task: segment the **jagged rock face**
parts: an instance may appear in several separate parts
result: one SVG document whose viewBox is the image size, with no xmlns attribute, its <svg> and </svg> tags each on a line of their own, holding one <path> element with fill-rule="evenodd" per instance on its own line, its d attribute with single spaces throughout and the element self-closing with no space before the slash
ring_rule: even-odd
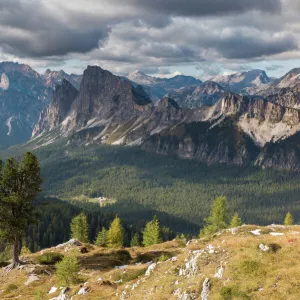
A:
<svg viewBox="0 0 300 300">
<path fill-rule="evenodd" d="M 183 88 L 170 93 L 167 96 L 173 99 L 177 102 L 179 106 L 186 108 L 194 108 L 203 106 L 207 105 L 212 106 L 217 102 L 223 97 L 225 93 L 225 89 L 224 89 L 218 84 L 214 82 L 210 81 L 205 81 L 207 82 L 203 83 L 196 87 L 195 86 Z"/>
<path fill-rule="evenodd" d="M 241 72 L 228 75 L 219 75 L 212 78 L 210 80 L 218 83 L 224 88 L 232 92 L 238 93 L 253 94 L 255 90 L 268 84 L 272 81 L 263 70 L 252 70 L 245 72 Z"/>
<path fill-rule="evenodd" d="M 72 106 L 70 116 L 69 114 L 68 119 L 64 125 L 64 132 L 73 132 L 84 128 L 90 120 L 106 120 L 113 119 L 113 121 L 120 124 L 137 117 L 147 110 L 149 105 L 152 106 L 151 101 L 146 93 L 140 87 L 134 88 L 130 82 L 112 74 L 108 71 L 104 70 L 99 67 L 93 66 L 89 66 L 84 72 L 79 93 Z"/>
<path fill-rule="evenodd" d="M 300 84 L 299 84 L 294 87 L 281 89 L 274 94 L 271 95 L 267 97 L 267 100 L 287 107 L 299 109 L 300 107 Z"/>
<path fill-rule="evenodd" d="M 70 74 L 65 73 L 63 70 L 57 71 L 52 71 L 49 69 L 48 68 L 43 76 L 42 76 L 44 80 L 45 85 L 50 87 L 54 90 L 56 86 L 61 84 L 62 83 L 64 79 L 68 80 L 75 88 L 79 90 L 81 81 L 82 79 L 82 75 Z"/>
<path fill-rule="evenodd" d="M 6 74 L 4 73 L 3 72 L 1 77 L 0 84 L 0 88 L 4 90 L 8 90 L 9 86 L 9 80 Z"/>
<path fill-rule="evenodd" d="M 235 94 L 225 91 L 222 97 L 215 105 L 191 109 L 181 108 L 173 99 L 166 97 L 161 100 L 154 106 L 141 87 L 132 85 L 129 81 L 114 75 L 98 67 L 88 67 L 84 74 L 79 93 L 67 81 L 55 92 L 53 102 L 41 117 L 34 135 L 58 128 L 61 134 L 82 144 L 99 143 L 130 145 L 140 145 L 144 150 L 164 154 L 175 154 L 183 158 L 196 159 L 209 164 L 218 163 L 225 163 L 242 165 L 256 163 L 257 165 L 269 167 L 273 165 L 280 168 L 293 168 L 292 163 L 297 166 L 298 152 L 296 145 L 292 150 L 294 154 L 289 157 L 287 147 L 276 146 L 276 155 L 270 156 L 271 150 L 274 145 L 284 145 L 300 132 L 300 112 L 296 109 L 282 106 L 277 103 Z"/>
<path fill-rule="evenodd" d="M 0 74 L 1 78 L 0 87 L 0 149 L 28 141 L 31 135 L 33 129 L 37 121 L 41 110 L 48 104 L 49 94 L 49 89 L 43 85 L 43 81 L 39 74 L 27 65 L 9 62 L 0 63 Z"/>
<path fill-rule="evenodd" d="M 78 94 L 77 89 L 70 83 L 67 80 L 63 79 L 62 84 L 57 86 L 55 91 L 53 92 L 52 101 L 50 105 L 46 109 L 41 112 L 38 123 L 35 127 L 32 135 L 34 136 L 50 131 L 55 128 L 58 127 L 65 118 L 70 111 L 72 104 L 76 98 Z"/>
</svg>

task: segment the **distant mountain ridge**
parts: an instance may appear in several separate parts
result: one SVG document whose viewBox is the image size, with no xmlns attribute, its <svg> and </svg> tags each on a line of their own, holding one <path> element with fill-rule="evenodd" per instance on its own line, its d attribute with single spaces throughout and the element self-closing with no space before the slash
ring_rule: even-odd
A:
<svg viewBox="0 0 300 300">
<path fill-rule="evenodd" d="M 136 71 L 129 74 L 128 77 L 129 80 L 137 84 L 142 85 L 145 90 L 153 101 L 155 102 L 162 98 L 170 92 L 176 89 L 187 87 L 196 86 L 202 83 L 202 81 L 191 76 L 179 75 L 169 78 L 162 78 L 152 77 L 147 75 L 140 71 Z"/>
<path fill-rule="evenodd" d="M 241 75 L 241 73 L 226 79 L 236 84 L 236 88 L 244 86 L 247 81 L 251 85 L 249 89 L 257 90 L 262 87 L 270 92 L 265 96 L 260 95 L 248 96 L 244 89 L 240 94 L 230 92 L 213 80 L 193 85 L 197 80 L 181 76 L 168 79 L 158 79 L 145 75 L 143 82 L 158 82 L 158 87 L 165 90 L 170 89 L 169 93 L 155 103 L 151 100 L 144 87 L 127 79 L 115 75 L 97 66 L 88 66 L 83 75 L 74 77 L 63 72 L 47 71 L 44 75 L 40 75 L 28 66 L 11 63 L 1 63 L 0 67 L 1 79 L 0 102 L 2 106 L 0 124 L 1 146 L 6 147 L 27 141 L 32 134 L 33 141 L 42 141 L 37 146 L 46 146 L 63 137 L 79 144 L 92 144 L 137 145 L 148 151 L 164 154 L 175 154 L 183 158 L 196 159 L 206 163 L 255 164 L 264 167 L 273 167 L 300 171 L 300 118 L 298 109 L 300 104 L 300 90 L 297 81 L 297 69 L 293 70 L 278 80 L 268 80 L 260 70 Z M 291 82 L 290 87 L 271 89 L 282 83 Z M 64 77 L 68 77 L 80 84 L 79 90 Z M 55 82 L 59 82 L 54 91 L 52 87 Z M 184 83 L 192 85 L 176 88 Z M 48 106 L 50 94 L 51 100 Z"/>
<path fill-rule="evenodd" d="M 219 100 L 210 106 L 205 106 L 188 109 L 182 108 L 170 97 L 162 98 L 155 106 L 150 100 L 141 87 L 135 85 L 96 66 L 90 66 L 85 70 L 78 96 L 75 92 L 72 99 L 69 99 L 68 84 L 64 83 L 57 91 L 51 105 L 55 107 L 54 103 L 69 103 L 68 112 L 57 122 L 52 121 L 56 114 L 55 110 L 49 110 L 41 114 L 40 120 L 34 132 L 33 138 L 53 132 L 49 137 L 51 143 L 63 136 L 80 144 L 101 143 L 120 145 L 140 145 L 144 150 L 165 154 L 175 154 L 184 158 L 193 158 L 207 163 L 256 164 L 263 166 L 268 158 L 268 166 L 279 168 L 300 169 L 300 157 L 297 152 L 293 157 L 279 150 L 282 160 L 269 162 L 269 153 L 274 146 L 283 142 L 296 135 L 300 130 L 300 110 L 283 106 L 276 101 L 271 102 L 264 99 L 254 99 L 222 90 L 216 83 L 203 84 L 203 88 L 218 88 L 222 93 Z M 48 123 L 57 124 L 53 127 L 44 125 Z"/>
</svg>

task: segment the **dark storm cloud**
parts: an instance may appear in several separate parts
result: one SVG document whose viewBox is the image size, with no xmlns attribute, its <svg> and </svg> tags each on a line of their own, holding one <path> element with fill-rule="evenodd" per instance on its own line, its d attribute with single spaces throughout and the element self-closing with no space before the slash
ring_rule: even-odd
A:
<svg viewBox="0 0 300 300">
<path fill-rule="evenodd" d="M 168 15 L 185 16 L 205 16 L 209 15 L 214 16 L 248 12 L 250 10 L 256 10 L 271 13 L 275 13 L 281 11 L 281 1 L 279 0 L 206 0 L 158 0 L 126 0 L 126 4 L 131 5 L 137 8 L 141 8 L 154 11 L 161 13 L 163 12 Z M 122 0 L 111 0 L 117 3 L 121 3 Z"/>
<path fill-rule="evenodd" d="M 61 10 L 59 13 L 48 9 L 42 1 L 34 0 L 20 1 L 22 0 L 0 0 L 0 27 L 0 44 L 5 52 L 22 57 L 26 56 L 33 57 L 56 56 L 63 55 L 74 52 L 85 53 L 100 46 L 108 38 L 110 30 L 108 26 L 97 19 L 94 15 L 90 15 L 83 12 L 80 14 L 73 12 Z"/>
<path fill-rule="evenodd" d="M 296 41 L 293 36 L 289 35 L 278 37 L 269 37 L 271 38 L 257 36 L 253 36 L 241 35 L 237 34 L 225 39 L 222 38 L 212 41 L 211 44 L 222 56 L 228 59 L 248 59 L 260 57 L 265 56 L 269 56 L 289 51 L 297 50 L 298 46 Z M 210 42 L 206 45 L 209 46 Z"/>
</svg>

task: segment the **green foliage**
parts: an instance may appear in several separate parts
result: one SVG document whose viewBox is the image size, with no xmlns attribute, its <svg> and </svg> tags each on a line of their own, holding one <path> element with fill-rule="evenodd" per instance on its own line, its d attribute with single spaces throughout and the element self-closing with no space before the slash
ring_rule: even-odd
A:
<svg viewBox="0 0 300 300">
<path fill-rule="evenodd" d="M 111 224 L 107 234 L 107 246 L 113 248 L 123 247 L 124 242 L 124 238 L 123 229 L 121 223 L 121 221 L 119 217 L 116 217 Z"/>
<path fill-rule="evenodd" d="M 8 284 L 5 289 L 4 292 L 6 294 L 8 294 L 18 289 L 18 286 L 14 284 Z"/>
<path fill-rule="evenodd" d="M 172 257 L 170 254 L 165 253 L 161 254 L 161 255 L 158 260 L 158 261 L 163 262 L 167 260 Z"/>
<path fill-rule="evenodd" d="M 147 223 L 143 232 L 143 245 L 147 247 L 152 245 L 161 243 L 162 241 L 161 237 L 160 226 L 159 221 L 155 215 L 153 219 L 153 220 Z"/>
<path fill-rule="evenodd" d="M 14 245 L 13 256 L 13 261 L 14 263 L 19 261 L 18 254 L 18 245 L 19 239 L 24 233 L 28 226 L 36 221 L 37 217 L 35 213 L 35 205 L 34 201 L 36 197 L 41 190 L 42 179 L 40 175 L 40 166 L 36 156 L 29 152 L 24 155 L 21 163 L 17 162 L 17 160 L 13 158 L 8 158 L 4 167 L 1 161 L 0 168 L 0 224 L 1 238 Z"/>
<path fill-rule="evenodd" d="M 56 265 L 56 274 L 61 284 L 65 284 L 68 285 L 73 283 L 73 284 L 78 282 L 79 278 L 78 272 L 80 271 L 80 266 L 78 260 L 75 256 L 71 255 L 73 256 L 68 256 L 64 257 L 62 261 L 58 262 Z"/>
<path fill-rule="evenodd" d="M 238 287 L 234 286 L 232 287 L 222 287 L 220 294 L 221 300 L 249 300 L 251 299 L 246 293 L 239 290 Z"/>
<path fill-rule="evenodd" d="M 26 255 L 32 254 L 31 253 L 31 252 L 29 248 L 25 246 L 24 245 L 21 249 L 20 254 L 21 256 Z"/>
<path fill-rule="evenodd" d="M 241 226 L 242 224 L 241 218 L 239 217 L 238 213 L 235 213 L 232 218 L 230 224 L 230 228 L 235 228 Z"/>
<path fill-rule="evenodd" d="M 259 273 L 260 267 L 260 263 L 258 261 L 250 260 L 246 260 L 242 262 L 241 262 L 239 266 L 239 270 L 244 274 L 251 275 L 257 275 Z"/>
<path fill-rule="evenodd" d="M 130 242 L 130 247 L 136 247 L 140 246 L 140 237 L 138 233 L 135 233 L 132 237 L 131 241 Z"/>
<path fill-rule="evenodd" d="M 105 227 L 103 227 L 101 231 L 98 233 L 95 243 L 95 245 L 103 247 L 106 247 L 107 245 L 107 231 Z"/>
<path fill-rule="evenodd" d="M 200 233 L 200 236 L 205 236 L 213 234 L 227 228 L 228 210 L 227 205 L 227 201 L 226 197 L 217 197 L 212 204 L 211 208 L 211 212 L 209 217 L 204 220 L 206 224 L 204 228 Z"/>
<path fill-rule="evenodd" d="M 134 270 L 129 270 L 126 272 L 122 271 L 118 271 L 113 274 L 113 280 L 116 281 L 122 280 L 123 284 L 124 282 L 128 282 L 136 279 L 140 276 L 144 275 L 147 269 L 148 268 L 144 268 L 140 269 Z"/>
<path fill-rule="evenodd" d="M 88 241 L 88 232 L 89 230 L 86 216 L 84 213 L 80 213 L 80 214 L 72 219 L 71 226 L 70 225 L 71 229 L 72 238 L 76 239 L 84 243 L 87 243 Z"/>
<path fill-rule="evenodd" d="M 180 247 L 185 247 L 187 242 L 187 240 L 185 236 L 183 235 L 185 234 L 180 234 L 182 235 L 177 235 L 175 239 L 178 243 Z"/>
<path fill-rule="evenodd" d="M 45 253 L 37 257 L 37 260 L 39 264 L 46 265 L 53 265 L 63 260 L 64 256 L 65 255 L 61 255 L 63 254 L 52 252 L 48 252 L 50 253 Z"/>
<path fill-rule="evenodd" d="M 294 223 L 293 217 L 291 213 L 289 211 L 286 215 L 286 216 L 284 220 L 284 225 L 288 226 L 289 225 L 293 225 Z"/>
</svg>

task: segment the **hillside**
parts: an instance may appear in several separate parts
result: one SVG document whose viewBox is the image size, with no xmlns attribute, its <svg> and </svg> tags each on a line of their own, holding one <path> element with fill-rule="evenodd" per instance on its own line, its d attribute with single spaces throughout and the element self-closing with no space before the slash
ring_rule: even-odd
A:
<svg viewBox="0 0 300 300">
<path fill-rule="evenodd" d="M 138 247 L 122 249 L 108 249 L 90 245 L 75 246 L 69 243 L 21 257 L 27 263 L 19 269 L 7 273 L 3 268 L 0 272 L 0 299 L 20 298 L 25 299 L 73 299 L 179 299 L 225 300 L 236 299 L 294 300 L 299 299 L 299 292 L 298 276 L 300 265 L 300 255 L 298 245 L 300 241 L 300 230 L 298 226 L 287 226 L 273 225 L 265 227 L 258 227 L 249 225 L 223 231 L 210 240 L 204 239 L 190 241 L 186 244 L 179 241 L 173 241 L 145 248 Z M 74 255 L 78 257 L 81 266 L 80 271 L 80 282 L 69 285 L 64 298 L 55 298 L 64 291 L 55 274 L 55 268 L 51 260 L 47 260 L 48 265 L 38 263 L 48 253 L 59 253 L 65 256 Z M 84 246 L 89 253 L 81 254 Z"/>
<path fill-rule="evenodd" d="M 118 201 L 102 210 L 119 214 L 122 219 L 134 224 L 139 223 L 143 226 L 145 220 L 150 220 L 156 213 L 164 225 L 170 227 L 175 232 L 198 232 L 199 228 L 203 223 L 203 218 L 207 216 L 211 202 L 216 196 L 222 195 L 227 196 L 231 211 L 237 211 L 245 222 L 263 225 L 281 221 L 283 212 L 292 211 L 296 221 L 300 220 L 300 207 L 299 200 L 300 176 L 298 172 L 288 172 L 269 169 L 263 170 L 257 167 L 248 166 L 244 167 L 222 164 L 208 165 L 192 160 L 179 159 L 173 155 L 160 155 L 146 152 L 138 147 L 127 147 L 103 145 L 83 145 L 79 146 L 75 143 L 68 143 L 65 138 L 44 147 L 37 148 L 33 151 L 41 161 L 42 175 L 44 179 L 43 194 L 48 195 L 55 195 L 58 199 L 88 201 L 104 195 Z M 19 156 L 26 151 L 46 142 L 40 137 L 32 141 L 25 146 L 12 148 L 5 152 L 0 152 L 2 158 L 13 155 Z"/>
</svg>

